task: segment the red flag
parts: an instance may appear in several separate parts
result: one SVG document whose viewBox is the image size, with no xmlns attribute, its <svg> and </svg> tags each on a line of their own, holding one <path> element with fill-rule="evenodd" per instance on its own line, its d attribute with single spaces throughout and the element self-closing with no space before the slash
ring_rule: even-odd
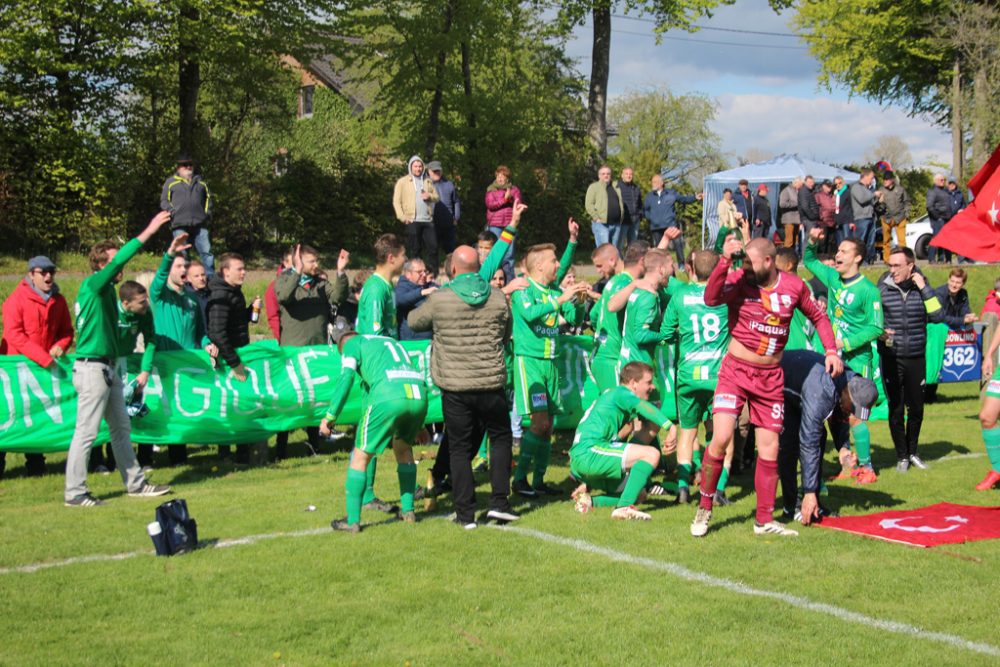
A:
<svg viewBox="0 0 1000 667">
<path fill-rule="evenodd" d="M 972 203 L 952 218 L 930 243 L 935 246 L 949 250 L 978 261 L 996 262 L 1000 260 L 1000 145 L 968 184 L 975 197 Z"/>
<path fill-rule="evenodd" d="M 829 518 L 824 518 L 819 526 L 868 536 L 889 541 L 924 547 L 1000 538 L 1000 507 L 981 507 L 940 503 L 927 507 L 913 510 L 889 511 L 864 516 Z"/>
</svg>

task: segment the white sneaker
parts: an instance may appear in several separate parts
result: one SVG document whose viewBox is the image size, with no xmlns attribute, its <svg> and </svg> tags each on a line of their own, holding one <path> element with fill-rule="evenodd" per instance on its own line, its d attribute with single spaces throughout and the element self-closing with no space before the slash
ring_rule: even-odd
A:
<svg viewBox="0 0 1000 667">
<path fill-rule="evenodd" d="M 630 505 L 630 506 L 619 507 L 614 510 L 611 515 L 611 518 L 617 520 L 634 520 L 649 521 L 652 517 L 647 513 L 639 511 L 635 507 Z"/>
<path fill-rule="evenodd" d="M 698 537 L 702 537 L 707 533 L 712 514 L 712 510 L 708 509 L 704 509 L 699 507 L 690 529 L 692 536 Z"/>
<path fill-rule="evenodd" d="M 781 524 L 775 521 L 771 521 L 761 525 L 754 522 L 754 533 L 757 535 L 762 535 L 766 534 L 790 537 L 793 536 L 798 536 L 798 532 L 788 528 Z"/>
</svg>

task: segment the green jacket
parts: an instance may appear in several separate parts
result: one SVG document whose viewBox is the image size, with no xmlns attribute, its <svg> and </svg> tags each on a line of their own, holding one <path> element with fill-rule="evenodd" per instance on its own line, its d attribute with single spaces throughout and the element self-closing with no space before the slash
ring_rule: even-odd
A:
<svg viewBox="0 0 1000 667">
<path fill-rule="evenodd" d="M 346 275 L 337 274 L 332 282 L 314 277 L 307 282 L 291 268 L 281 273 L 275 282 L 275 294 L 280 305 L 281 331 L 280 344 L 292 346 L 325 345 L 327 341 L 327 326 L 332 320 L 333 308 L 345 302 L 348 290 L 348 283 Z"/>
<path fill-rule="evenodd" d="M 608 206 L 607 185 L 601 181 L 596 181 L 589 186 L 586 194 L 585 205 L 588 214 L 593 222 L 606 222 L 608 214 Z M 619 204 L 619 210 L 625 215 L 624 203 L 622 197 L 622 193 L 616 181 L 611 184 L 617 196 Z"/>
<path fill-rule="evenodd" d="M 137 239 L 133 239 L 119 249 L 112 260 L 103 268 L 85 279 L 79 290 L 75 307 L 77 338 L 76 353 L 78 357 L 106 357 L 113 360 L 133 352 L 132 348 L 121 350 L 117 329 L 118 319 L 118 300 L 113 280 L 122 270 L 124 266 L 142 247 L 142 243 Z"/>
<path fill-rule="evenodd" d="M 119 301 L 117 307 L 117 335 L 119 351 L 121 356 L 127 355 L 135 351 L 139 334 L 143 336 L 144 348 L 140 367 L 141 371 L 148 372 L 152 370 L 152 365 L 156 347 L 156 338 L 154 332 L 154 317 L 151 309 L 144 314 L 134 314 L 124 309 Z"/>
<path fill-rule="evenodd" d="M 175 291 L 168 283 L 169 272 L 175 257 L 166 253 L 150 286 L 149 295 L 155 319 L 156 346 L 160 351 L 181 350 L 198 350 L 208 345 L 203 314 L 198 300 L 193 293 L 183 288 L 181 292 Z"/>
</svg>

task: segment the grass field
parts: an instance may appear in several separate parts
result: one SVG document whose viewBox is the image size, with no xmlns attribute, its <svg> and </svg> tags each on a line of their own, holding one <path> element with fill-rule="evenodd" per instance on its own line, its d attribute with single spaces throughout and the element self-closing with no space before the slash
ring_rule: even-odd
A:
<svg viewBox="0 0 1000 667">
<path fill-rule="evenodd" d="M 756 538 L 751 532 L 752 478 L 744 474 L 730 484 L 737 503 L 717 510 L 709 537 L 697 541 L 687 534 L 693 510 L 664 500 L 652 503 L 652 523 L 612 523 L 607 511 L 579 516 L 568 500 L 521 504 L 520 532 L 483 528 L 469 533 L 439 517 L 451 509 L 446 497 L 435 513 L 410 526 L 366 513 L 367 529 L 358 537 L 328 531 L 329 519 L 343 515 L 346 452 L 290 460 L 265 468 L 235 471 L 204 450 L 185 467 L 156 469 L 152 477 L 188 501 L 206 548 L 175 559 L 153 557 L 145 528 L 158 501 L 126 498 L 117 475 L 90 477 L 94 491 L 109 501 L 106 507 L 84 510 L 61 507 L 60 455 L 50 457 L 50 476 L 20 477 L 20 455 L 9 455 L 9 478 L 0 483 L 0 615 L 4 620 L 1 664 L 363 664 L 415 665 L 568 664 L 687 664 L 790 665 L 863 661 L 869 664 L 997 664 L 1000 654 L 994 597 L 1000 566 L 998 543 L 989 541 L 926 550 L 885 543 L 818 528 L 803 529 L 798 539 Z M 885 423 L 873 425 L 875 464 L 885 468 L 875 486 L 832 483 L 825 504 L 849 514 L 935 503 L 1000 504 L 1000 494 L 973 491 L 987 467 L 976 422 L 977 386 L 944 385 L 939 402 L 928 406 L 921 451 L 932 468 L 898 475 Z M 693 581 L 692 572 L 839 608 L 837 612 Z M 391 458 L 383 458 L 378 483 L 383 498 L 399 497 Z M 566 458 L 557 455 L 550 477 L 568 490 Z M 63 560 L 117 553 L 131 558 L 77 562 Z M 894 630 L 893 621 L 920 628 L 916 635 Z M 54 565 L 37 571 L 11 569 L 39 563 Z M 950 645 L 932 637 L 931 633 L 955 635 Z M 429 462 L 423 461 L 419 479 L 425 479 Z M 845 621 L 841 611 L 864 615 Z"/>
<path fill-rule="evenodd" d="M 329 520 L 343 515 L 347 453 L 328 450 L 316 458 L 295 458 L 264 468 L 235 470 L 208 450 L 195 452 L 188 466 L 155 469 L 152 481 L 171 484 L 196 517 L 204 548 L 179 558 L 155 558 L 145 529 L 159 501 L 126 498 L 118 475 L 90 477 L 91 488 L 109 505 L 89 510 L 62 507 L 62 455 L 49 456 L 49 476 L 24 478 L 21 454 L 8 454 L 8 476 L 0 484 L 0 605 L 4 639 L 0 644 L 0 665 L 122 664 L 385 665 L 601 664 L 808 665 L 853 661 L 882 665 L 998 664 L 1000 648 L 993 597 L 1000 577 L 1000 542 L 982 542 L 924 550 L 875 541 L 818 528 L 803 529 L 799 539 L 755 538 L 751 532 L 752 475 L 737 476 L 730 484 L 733 506 L 717 509 L 709 537 L 696 541 L 687 534 L 694 509 L 655 499 L 652 523 L 613 524 L 607 511 L 585 516 L 574 513 L 569 500 L 519 504 L 523 517 L 515 531 L 487 528 L 467 532 L 441 518 L 451 510 L 448 500 L 413 526 L 365 514 L 366 530 L 358 536 L 331 533 Z M 833 482 L 824 503 L 845 514 L 918 507 L 942 501 L 1000 506 L 1000 492 L 978 493 L 972 489 L 988 468 L 978 427 L 978 385 L 944 385 L 925 415 L 921 452 L 932 468 L 899 476 L 885 422 L 873 425 L 874 460 L 883 469 L 878 484 L 862 487 Z M 977 310 L 998 269 L 974 266 L 968 288 Z M 549 477 L 568 491 L 565 450 L 570 434 L 562 434 Z M 380 496 L 398 498 L 394 464 L 387 455 L 379 469 Z M 272 274 L 260 271 L 248 279 L 246 295 L 262 294 Z M 83 274 L 67 272 L 58 278 L 71 304 Z M 928 269 L 932 285 L 944 282 L 947 269 Z M 0 298 L 6 297 L 17 278 L 0 279 Z M 425 481 L 429 462 L 423 461 L 417 479 Z M 263 322 L 252 333 L 268 336 Z"/>
</svg>

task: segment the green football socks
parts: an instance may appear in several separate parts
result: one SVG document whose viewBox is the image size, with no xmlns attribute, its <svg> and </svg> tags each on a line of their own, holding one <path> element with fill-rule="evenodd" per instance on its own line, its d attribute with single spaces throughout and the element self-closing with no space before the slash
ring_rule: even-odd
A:
<svg viewBox="0 0 1000 667">
<path fill-rule="evenodd" d="M 540 439 L 529 430 L 525 430 L 522 436 L 518 461 L 514 474 L 514 481 L 521 481 L 526 479 L 530 470 L 532 469 L 536 448 Z"/>
<path fill-rule="evenodd" d="M 730 466 L 724 464 L 718 481 L 717 488 L 717 492 L 724 492 L 726 488 L 727 483 L 730 472 Z"/>
<path fill-rule="evenodd" d="M 862 423 L 850 428 L 851 433 L 854 438 L 855 447 L 859 466 L 871 466 L 871 456 L 870 433 L 867 423 L 863 422 Z"/>
<path fill-rule="evenodd" d="M 644 490 L 650 476 L 654 472 L 654 467 L 646 461 L 636 461 L 630 470 L 623 493 L 617 504 L 619 507 L 633 505 L 635 504 L 640 493 Z"/>
<path fill-rule="evenodd" d="M 1000 427 L 996 427 L 988 430 L 983 430 L 983 436 L 985 443 L 987 453 L 991 465 L 994 471 L 1000 472 Z"/>
<path fill-rule="evenodd" d="M 366 484 L 364 489 L 363 504 L 367 504 L 375 499 L 374 484 L 377 468 L 377 457 L 372 457 L 365 471 L 366 480 Z"/>
<path fill-rule="evenodd" d="M 678 463 L 678 488 L 688 488 L 690 482 L 692 470 L 692 463 Z"/>
<path fill-rule="evenodd" d="M 414 511 L 414 494 L 416 485 L 417 467 L 416 463 L 410 463 L 406 464 L 400 463 L 397 466 L 397 474 L 399 482 L 400 492 L 400 504 L 402 513 Z"/>
<path fill-rule="evenodd" d="M 541 439 L 536 436 L 534 465 L 533 486 L 538 487 L 543 484 L 545 474 L 550 461 L 551 451 L 551 441 L 548 439 Z"/>
<path fill-rule="evenodd" d="M 361 510 L 363 502 L 362 498 L 365 491 L 366 483 L 366 473 L 348 468 L 347 476 L 345 485 L 346 491 L 347 519 L 348 524 L 360 524 Z"/>
<path fill-rule="evenodd" d="M 697 471 L 701 470 L 702 464 L 702 449 L 696 449 L 693 453 L 693 470 Z M 706 447 L 709 445 L 706 443 Z"/>
<path fill-rule="evenodd" d="M 591 497 L 594 507 L 617 507 L 619 504 L 619 497 L 611 495 L 600 495 Z"/>
</svg>

